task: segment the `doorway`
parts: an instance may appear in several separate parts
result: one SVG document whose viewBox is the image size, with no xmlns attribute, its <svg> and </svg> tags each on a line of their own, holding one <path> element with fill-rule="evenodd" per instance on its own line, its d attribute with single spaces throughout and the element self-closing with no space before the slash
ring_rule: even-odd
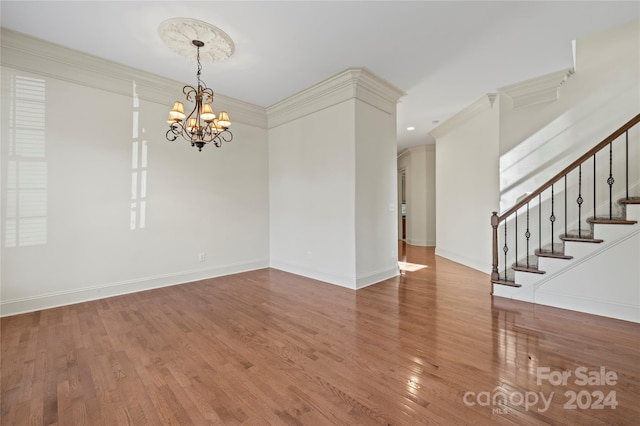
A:
<svg viewBox="0 0 640 426">
<path fill-rule="evenodd" d="M 400 225 L 399 234 L 402 241 L 406 240 L 407 217 L 406 188 L 407 184 L 406 179 L 406 169 L 402 169 L 399 173 L 399 199 Z"/>
</svg>

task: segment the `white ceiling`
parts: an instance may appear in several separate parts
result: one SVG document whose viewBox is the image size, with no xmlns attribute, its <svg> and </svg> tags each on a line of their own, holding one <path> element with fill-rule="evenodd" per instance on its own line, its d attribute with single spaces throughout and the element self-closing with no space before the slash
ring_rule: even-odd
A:
<svg viewBox="0 0 640 426">
<path fill-rule="evenodd" d="M 640 18 L 640 1 L 585 1 L 496 1 L 224 1 L 13 1 L 1 0 L 1 26 L 123 64 L 187 83 L 194 83 L 196 70 L 194 62 L 170 51 L 159 38 L 156 27 L 168 18 L 185 17 L 203 20 L 224 30 L 235 41 L 236 53 L 224 63 L 203 63 L 203 81 L 221 94 L 266 107 L 349 67 L 365 67 L 407 93 L 398 106 L 398 133 L 399 149 L 433 141 L 428 132 L 436 126 L 435 120 L 443 121 L 484 94 L 497 88 L 570 67 L 573 63 L 571 40 Z M 407 126 L 415 126 L 413 133 L 406 130 Z"/>
</svg>

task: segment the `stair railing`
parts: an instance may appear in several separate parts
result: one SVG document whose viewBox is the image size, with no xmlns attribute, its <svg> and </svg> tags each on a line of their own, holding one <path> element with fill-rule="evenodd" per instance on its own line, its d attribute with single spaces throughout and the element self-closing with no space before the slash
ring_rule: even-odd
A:
<svg viewBox="0 0 640 426">
<path fill-rule="evenodd" d="M 625 187 L 623 198 L 630 199 L 629 188 L 629 132 L 640 120 L 640 113 L 618 129 L 534 191 L 529 194 L 503 213 L 493 212 L 491 217 L 492 235 L 492 264 L 491 281 L 498 284 L 515 285 L 509 274 L 508 259 L 509 252 L 514 249 L 515 266 L 525 270 L 530 268 L 530 249 L 536 242 L 532 232 L 537 215 L 538 229 L 537 242 L 538 248 L 537 253 L 547 252 L 553 255 L 556 250 L 556 233 L 562 230 L 557 228 L 558 214 L 564 218 L 564 237 L 572 236 L 578 239 L 586 239 L 590 237 L 582 227 L 582 221 L 588 212 L 584 211 L 591 208 L 595 219 L 597 210 L 597 186 L 598 172 L 596 168 L 596 155 L 602 151 L 601 156 L 605 155 L 608 147 L 608 172 L 604 171 L 605 182 L 608 187 L 608 211 L 604 217 L 613 220 L 613 186 L 618 176 L 613 175 L 613 143 L 624 134 L 624 171 Z M 575 203 L 577 211 L 572 211 L 573 217 L 577 216 L 577 235 L 570 235 L 568 212 L 570 207 L 567 200 L 568 175 L 577 170 L 577 196 Z M 543 204 L 545 210 L 549 210 L 548 223 L 545 227 L 549 230 L 547 242 L 550 241 L 550 249 L 543 249 Z M 503 247 L 504 265 L 499 264 L 499 228 L 502 224 L 504 228 Z M 523 235 L 519 235 L 518 224 L 518 211 L 525 208 L 527 213 L 522 215 L 526 223 L 526 229 Z M 525 251 L 525 260 L 520 265 L 518 251 L 519 239 Z M 514 244 L 510 247 L 508 243 L 509 237 L 507 222 L 511 222 Z M 564 192 L 564 202 L 556 203 L 556 192 Z M 587 184 L 588 172 L 593 174 L 592 188 Z M 585 197 L 592 197 L 593 204 L 588 207 L 585 203 Z M 586 164 L 590 159 L 593 163 L 593 172 Z M 530 205 L 537 203 L 537 207 L 530 211 Z M 573 177 L 573 186 L 576 183 Z"/>
</svg>

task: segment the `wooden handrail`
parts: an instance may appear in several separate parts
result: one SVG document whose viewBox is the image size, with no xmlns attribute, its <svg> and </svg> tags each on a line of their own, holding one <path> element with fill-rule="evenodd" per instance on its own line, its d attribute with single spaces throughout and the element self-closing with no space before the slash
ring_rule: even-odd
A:
<svg viewBox="0 0 640 426">
<path fill-rule="evenodd" d="M 505 220 L 505 219 L 535 198 L 545 190 L 550 187 L 595 154 L 596 153 L 623 134 L 640 121 L 640 114 L 638 114 L 605 139 L 557 174 L 529 195 L 517 203 L 512 207 L 502 214 L 498 215 L 498 224 Z"/>
<path fill-rule="evenodd" d="M 492 232 L 492 271 L 491 276 L 492 282 L 496 282 L 500 280 L 498 268 L 498 230 L 499 224 L 523 207 L 540 195 L 544 191 L 553 185 L 593 156 L 602 149 L 611 143 L 626 132 L 635 125 L 640 122 L 640 114 L 638 114 L 606 138 L 591 149 L 554 176 L 530 194 L 521 200 L 512 207 L 500 215 L 496 211 L 492 212 L 491 220 Z"/>
</svg>

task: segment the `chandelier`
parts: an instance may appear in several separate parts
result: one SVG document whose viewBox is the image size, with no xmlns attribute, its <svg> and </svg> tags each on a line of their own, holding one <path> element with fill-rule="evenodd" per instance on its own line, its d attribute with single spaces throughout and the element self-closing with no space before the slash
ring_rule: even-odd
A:
<svg viewBox="0 0 640 426">
<path fill-rule="evenodd" d="M 180 100 L 175 102 L 168 118 L 169 129 L 166 134 L 166 138 L 170 141 L 174 141 L 180 136 L 195 146 L 201 151 L 204 145 L 213 142 L 216 147 L 220 147 L 223 141 L 228 142 L 232 140 L 233 135 L 228 129 L 231 123 L 227 112 L 222 110 L 217 118 L 211 106 L 214 94 L 213 90 L 207 87 L 200 79 L 202 69 L 199 50 L 205 44 L 199 40 L 193 40 L 192 44 L 197 48 L 197 88 L 187 85 L 182 88 L 187 101 L 196 103 L 189 116 L 185 116 L 184 105 Z"/>
<path fill-rule="evenodd" d="M 233 42 L 228 35 L 218 28 L 204 22 L 187 18 L 174 18 L 160 24 L 159 29 L 160 36 L 166 45 L 173 51 L 189 58 L 193 58 L 194 48 L 197 65 L 197 86 L 184 85 L 183 92 L 187 101 L 194 104 L 190 113 L 186 116 L 183 102 L 176 101 L 171 109 L 167 121 L 169 128 L 166 133 L 167 140 L 174 141 L 180 137 L 189 142 L 200 151 L 207 144 L 212 143 L 217 147 L 221 147 L 224 142 L 230 142 L 233 136 L 229 129 L 231 123 L 227 111 L 221 111 L 217 117 L 212 108 L 214 93 L 201 79 L 202 66 L 201 61 L 201 47 L 206 61 L 215 62 L 224 60 L 233 54 L 234 47 Z"/>
</svg>

